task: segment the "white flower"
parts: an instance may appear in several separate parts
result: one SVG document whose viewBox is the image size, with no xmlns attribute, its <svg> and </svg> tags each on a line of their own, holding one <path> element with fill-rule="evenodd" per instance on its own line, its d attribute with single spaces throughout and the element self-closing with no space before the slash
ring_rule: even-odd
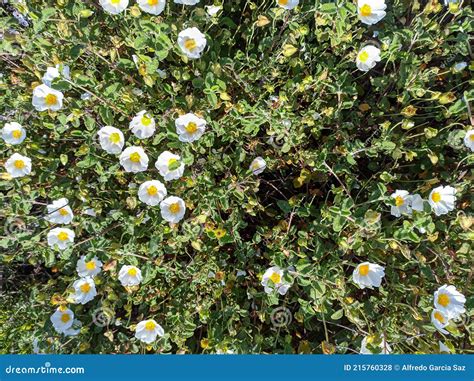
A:
<svg viewBox="0 0 474 381">
<path fill-rule="evenodd" d="M 360 354 L 369 355 L 377 353 L 378 352 L 373 352 L 366 346 L 370 345 L 374 347 L 378 346 L 381 350 L 380 354 L 390 354 L 392 350 L 388 343 L 386 342 L 385 338 L 382 339 L 376 335 L 371 335 L 373 336 L 367 336 L 362 340 L 361 345 Z"/>
<path fill-rule="evenodd" d="M 276 0 L 277 4 L 278 5 L 283 8 L 289 10 L 293 9 L 294 8 L 299 5 L 299 0 Z"/>
<path fill-rule="evenodd" d="M 361 21 L 362 22 L 368 25 L 372 25 L 375 24 L 384 18 L 386 14 L 385 9 L 386 9 L 386 5 L 384 0 L 358 0 L 358 14 Z"/>
<path fill-rule="evenodd" d="M 397 191 L 390 196 L 395 200 L 395 205 L 391 206 L 391 215 L 396 216 L 394 217 L 399 217 L 403 214 L 411 214 L 411 209 L 409 204 L 410 196 L 408 191 L 404 190 L 395 190 Z"/>
<path fill-rule="evenodd" d="M 44 84 L 42 84 L 34 88 L 33 92 L 33 96 L 32 103 L 37 111 L 42 111 L 46 110 L 57 111 L 61 109 L 63 105 L 63 93 L 57 90 L 51 88 Z"/>
<path fill-rule="evenodd" d="M 23 156 L 15 152 L 5 163 L 6 170 L 11 177 L 14 178 L 22 177 L 31 174 L 31 159 L 25 156 Z"/>
<path fill-rule="evenodd" d="M 184 202 L 180 197 L 171 196 L 163 200 L 160 204 L 161 215 L 164 220 L 171 223 L 177 223 L 185 216 L 186 207 Z"/>
<path fill-rule="evenodd" d="M 436 216 L 447 214 L 450 210 L 451 211 L 455 209 L 456 196 L 455 198 L 456 189 L 450 186 L 439 186 L 431 191 L 429 197 L 429 203 Z"/>
<path fill-rule="evenodd" d="M 59 306 L 55 312 L 51 315 L 50 320 L 55 330 L 59 333 L 63 333 L 72 327 L 74 319 L 74 314 L 71 310 L 63 306 Z"/>
<path fill-rule="evenodd" d="M 262 173 L 266 168 L 266 161 L 261 157 L 256 157 L 252 162 L 249 167 L 249 170 L 253 172 L 254 175 L 258 175 Z"/>
<path fill-rule="evenodd" d="M 439 344 L 439 352 L 442 353 L 451 353 L 451 352 L 450 348 L 440 341 L 438 342 Z"/>
<path fill-rule="evenodd" d="M 146 204 L 151 206 L 155 206 L 159 204 L 167 195 L 167 191 L 164 185 L 160 181 L 156 180 L 150 180 L 152 181 L 147 181 L 140 185 L 138 192 L 138 196 L 141 201 Z"/>
<path fill-rule="evenodd" d="M 183 142 L 191 143 L 197 140 L 204 134 L 206 127 L 206 121 L 192 113 L 188 113 L 177 118 L 175 121 L 176 130 L 179 136 L 179 140 Z"/>
<path fill-rule="evenodd" d="M 140 9 L 145 12 L 148 13 L 155 15 L 158 15 L 162 13 L 164 9 L 166 4 L 166 0 L 137 0 L 137 3 Z"/>
<path fill-rule="evenodd" d="M 434 294 L 434 304 L 437 310 L 441 311 L 443 313 L 450 319 L 455 319 L 465 312 L 464 303 L 465 305 L 466 300 L 465 296 L 458 291 L 457 291 L 455 286 L 449 285 L 442 285 Z"/>
<path fill-rule="evenodd" d="M 62 76 L 67 79 L 71 78 L 70 77 L 70 70 L 69 66 L 60 64 L 58 64 L 54 67 L 48 67 L 46 72 L 45 73 L 42 78 L 43 83 L 48 86 L 51 87 L 51 82 L 52 84 L 53 80 L 61 76 Z"/>
<path fill-rule="evenodd" d="M 141 282 L 143 278 L 142 277 L 141 270 L 136 267 L 132 265 L 124 265 L 120 270 L 118 276 L 119 280 L 123 286 L 135 286 L 141 283 Z"/>
<path fill-rule="evenodd" d="M 154 118 L 149 115 L 146 110 L 143 110 L 134 117 L 130 123 L 129 128 L 137 138 L 142 139 L 149 138 L 154 134 L 155 130 L 155 122 Z"/>
<path fill-rule="evenodd" d="M 367 288 L 380 287 L 382 279 L 385 275 L 384 271 L 384 267 L 377 264 L 367 262 L 363 262 L 357 266 L 353 273 L 353 281 L 358 284 L 361 289 Z"/>
<path fill-rule="evenodd" d="M 65 228 L 53 228 L 47 235 L 48 245 L 52 248 L 58 247 L 61 250 L 65 250 L 69 246 L 73 244 L 75 236 L 75 234 L 72 230 Z"/>
<path fill-rule="evenodd" d="M 124 11 L 127 7 L 129 3 L 129 0 L 99 0 L 100 4 L 107 13 L 114 15 L 118 14 Z"/>
<path fill-rule="evenodd" d="M 141 147 L 133 146 L 125 149 L 121 154 L 119 159 L 121 164 L 124 168 L 126 172 L 131 172 L 136 173 L 141 172 L 147 170 L 149 160 L 147 155 Z"/>
<path fill-rule="evenodd" d="M 183 175 L 185 166 L 181 161 L 181 157 L 172 153 L 168 151 L 164 151 L 164 152 L 160 154 L 155 165 L 158 170 L 160 174 L 164 179 L 166 181 L 174 180 L 178 179 Z"/>
<path fill-rule="evenodd" d="M 155 341 L 157 336 L 164 337 L 164 330 L 155 320 L 151 319 L 149 320 L 144 320 L 137 324 L 136 329 L 135 337 L 141 341 L 150 344 Z"/>
<path fill-rule="evenodd" d="M 49 222 L 57 224 L 70 224 L 73 219 L 73 214 L 72 210 L 68 204 L 69 202 L 67 198 L 62 198 L 55 201 L 51 204 L 47 204 L 47 216 L 44 218 Z"/>
<path fill-rule="evenodd" d="M 124 136 L 122 132 L 118 129 L 114 127 L 110 126 L 106 126 L 101 128 L 98 132 L 99 141 L 101 146 L 107 153 L 112 154 L 118 154 L 122 152 L 122 149 L 125 143 Z"/>
<path fill-rule="evenodd" d="M 281 268 L 277 266 L 273 266 L 266 270 L 262 277 L 261 285 L 264 286 L 265 293 L 270 294 L 275 290 L 281 295 L 285 295 L 291 286 L 291 284 L 284 280 L 284 273 Z"/>
<path fill-rule="evenodd" d="M 200 0 L 174 0 L 174 3 L 178 4 L 189 5 L 193 5 L 198 4 Z"/>
<path fill-rule="evenodd" d="M 76 303 L 85 304 L 93 299 L 97 294 L 94 281 L 91 277 L 85 277 L 77 280 L 73 283 L 73 287 L 75 291 L 74 296 L 73 296 Z"/>
<path fill-rule="evenodd" d="M 79 276 L 82 277 L 93 277 L 100 273 L 101 272 L 102 262 L 95 257 L 87 261 L 85 256 L 81 256 L 81 257 L 78 261 L 76 266 L 76 270 Z"/>
<path fill-rule="evenodd" d="M 375 67 L 376 63 L 381 60 L 380 55 L 380 49 L 372 45 L 366 45 L 358 52 L 356 60 L 356 64 L 359 70 L 364 71 L 368 71 L 374 67 Z"/>
<path fill-rule="evenodd" d="M 474 151 L 474 129 L 472 129 L 468 131 L 467 130 L 466 134 L 464 138 L 464 142 L 465 146 L 469 148 L 473 153 Z"/>
<path fill-rule="evenodd" d="M 195 27 L 191 27 L 193 28 L 188 28 L 182 31 L 178 34 L 178 44 L 183 53 L 189 58 L 193 59 L 197 59 L 201 57 L 201 55 L 205 48 L 207 43 L 205 36 Z"/>
<path fill-rule="evenodd" d="M 4 141 L 8 144 L 15 145 L 22 143 L 26 137 L 26 131 L 19 123 L 15 122 L 6 123 L 2 129 L 2 137 Z"/>
<path fill-rule="evenodd" d="M 213 5 L 209 5 L 211 6 L 205 6 L 207 13 L 212 17 L 216 16 L 221 9 L 222 9 L 222 7 L 221 5 L 217 6 Z"/>
<path fill-rule="evenodd" d="M 396 190 L 391 196 L 395 201 L 395 205 L 391 205 L 391 216 L 399 217 L 403 214 L 412 215 L 412 210 L 423 211 L 423 205 L 424 201 L 419 194 L 411 195 L 405 190 Z"/>
<path fill-rule="evenodd" d="M 438 331 L 444 334 L 449 334 L 449 332 L 443 328 L 449 325 L 449 319 L 447 315 L 442 311 L 435 308 L 432 312 L 431 317 L 431 321 L 435 327 Z"/>
</svg>

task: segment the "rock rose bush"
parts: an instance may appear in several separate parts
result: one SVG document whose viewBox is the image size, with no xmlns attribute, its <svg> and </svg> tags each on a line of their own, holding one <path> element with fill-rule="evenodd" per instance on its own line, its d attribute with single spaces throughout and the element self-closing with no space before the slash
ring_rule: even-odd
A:
<svg viewBox="0 0 474 381">
<path fill-rule="evenodd" d="M 473 191 L 474 134 L 472 60 L 473 11 L 468 4 L 456 1 L 310 0 L 215 1 L 209 0 L 34 0 L 1 2 L 1 126 L 0 154 L 2 293 L 0 349 L 4 353 L 283 353 L 472 353 L 474 200 Z"/>
</svg>

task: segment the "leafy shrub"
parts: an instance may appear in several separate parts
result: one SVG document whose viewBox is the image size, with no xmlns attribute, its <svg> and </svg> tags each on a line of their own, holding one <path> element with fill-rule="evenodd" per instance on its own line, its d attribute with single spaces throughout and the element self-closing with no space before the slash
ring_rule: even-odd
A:
<svg viewBox="0 0 474 381">
<path fill-rule="evenodd" d="M 3 265 L 2 352 L 30 353 L 34 341 L 42 352 L 128 353 L 153 352 L 208 353 L 231 351 L 238 353 L 359 353 L 362 339 L 371 334 L 371 351 L 384 339 L 395 353 L 437 353 L 440 340 L 459 353 L 472 352 L 472 279 L 473 275 L 472 154 L 462 141 L 473 122 L 472 57 L 469 36 L 474 27 L 471 7 L 427 1 L 389 1 L 386 17 L 373 26 L 364 25 L 357 17 L 357 5 L 349 1 L 302 1 L 293 11 L 277 7 L 274 1 L 226 1 L 217 15 L 209 16 L 204 5 L 184 6 L 169 2 L 160 16 L 147 15 L 132 1 L 125 12 L 110 16 L 94 1 L 33 1 L 2 5 L 1 108 L 4 123 L 15 121 L 26 127 L 27 139 L 18 147 L 1 143 L 3 164 L 15 151 L 32 159 L 32 174 L 17 179 L 2 173 L 2 225 L 6 228 L 0 240 Z M 186 217 L 176 225 L 162 220 L 159 207 L 147 206 L 138 199 L 137 189 L 145 180 L 162 179 L 153 164 L 166 149 L 181 156 L 186 167 L 183 178 L 165 183 L 168 193 L 186 201 Z M 437 217 L 425 201 L 424 210 L 396 218 L 389 213 L 395 202 L 391 195 L 397 188 L 427 199 L 433 187 L 449 185 L 457 189 L 455 210 Z M 117 157 L 103 151 L 96 132 L 106 125 L 118 127 L 125 134 L 126 146 L 142 146 L 151 160 L 147 172 L 125 173 Z M 447 327 L 450 334 L 443 337 L 430 322 L 434 292 L 444 284 L 452 284 L 467 297 L 466 313 Z M 69 227 L 75 232 L 74 246 L 62 251 L 48 247 L 46 236 L 55 225 L 45 220 L 46 204 L 67 197 L 75 216 Z M 105 265 L 95 279 L 98 296 L 84 305 L 71 303 L 71 287 L 78 278 L 75 265 L 81 256 L 96 257 Z M 51 86 L 64 93 L 64 105 L 58 112 L 38 111 L 32 106 L 32 89 L 39 85 L 48 67 L 70 67 L 70 75 L 53 79 Z M 207 130 L 197 142 L 183 143 L 177 137 L 174 120 L 191 111 L 207 121 Z M 200 59 L 187 59 L 176 44 L 179 31 L 194 26 L 206 35 L 207 46 Z M 59 305 L 68 305 L 83 325 L 79 334 L 69 338 L 54 331 L 49 318 Z M 386 268 L 381 288 L 361 289 L 351 279 L 355 267 L 366 260 Z M 284 280 L 292 285 L 286 294 L 265 293 L 260 278 L 274 264 L 285 270 Z M 133 337 L 137 323 L 152 317 L 165 329 L 165 337 L 146 346 Z M 155 117 L 156 133 L 149 139 L 138 139 L 127 129 L 132 118 L 143 109 Z M 358 71 L 355 62 L 359 49 L 369 43 L 381 49 L 381 61 L 369 72 Z M 117 277 L 123 265 L 136 265 L 144 275 L 140 286 L 124 288 Z M 253 174 L 248 165 L 260 155 L 268 165 L 260 175 Z"/>
</svg>

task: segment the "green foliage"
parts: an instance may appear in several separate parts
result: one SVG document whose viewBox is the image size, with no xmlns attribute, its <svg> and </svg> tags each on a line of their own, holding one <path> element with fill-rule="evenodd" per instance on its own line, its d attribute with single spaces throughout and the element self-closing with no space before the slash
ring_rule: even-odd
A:
<svg viewBox="0 0 474 381">
<path fill-rule="evenodd" d="M 217 17 L 208 16 L 203 5 L 183 7 L 169 1 L 160 17 L 141 12 L 133 0 L 126 12 L 111 17 L 94 1 L 28 1 L 29 27 L 20 27 L 7 9 L 0 9 L 2 73 L 0 107 L 5 121 L 19 121 L 29 135 L 20 147 L 0 143 L 2 162 L 16 151 L 32 158 L 33 174 L 17 179 L 2 178 L 2 233 L 3 293 L 0 342 L 1 352 L 31 352 L 33 338 L 39 339 L 41 351 L 67 353 L 212 352 L 230 350 L 239 353 L 358 353 L 362 338 L 368 334 L 384 335 L 395 353 L 436 353 L 440 339 L 462 354 L 472 351 L 473 263 L 472 171 L 473 157 L 461 141 L 472 120 L 472 53 L 468 38 L 473 29 L 473 13 L 468 5 L 452 11 L 436 1 L 389 1 L 386 18 L 372 27 L 359 22 L 355 3 L 301 0 L 299 8 L 287 12 L 270 1 L 226 1 Z M 188 210 L 185 219 L 173 227 L 162 220 L 159 207 L 148 207 L 137 199 L 137 185 L 160 176 L 152 164 L 165 149 L 181 155 L 187 167 L 183 179 L 166 183 L 168 193 L 184 198 Z M 84 305 L 68 304 L 84 327 L 74 339 L 56 334 L 48 319 L 58 305 L 68 301 L 72 282 L 77 279 L 76 262 L 82 255 L 98 257 L 106 266 L 96 278 L 97 298 Z M 390 193 L 400 188 L 427 198 L 431 188 L 449 184 L 457 189 L 456 210 L 437 218 L 429 209 L 399 218 L 390 216 Z M 143 146 L 150 158 L 149 170 L 138 174 L 125 173 L 116 158 L 101 149 L 95 134 L 105 124 L 122 129 L 128 145 Z M 466 318 L 451 325 L 447 342 L 430 322 L 434 291 L 443 284 L 453 284 L 468 297 Z M 45 236 L 52 226 L 44 218 L 45 205 L 62 197 L 68 198 L 76 216 L 71 227 L 77 236 L 73 248 L 60 253 L 48 247 Z M 71 68 L 71 80 L 56 79 L 51 86 L 65 93 L 64 107 L 58 112 L 38 112 L 31 106 L 32 88 L 40 83 L 46 68 L 62 62 Z M 178 141 L 173 121 L 184 112 L 200 113 L 209 123 L 205 135 L 192 145 Z M 178 32 L 194 25 L 207 35 L 208 46 L 200 60 L 187 60 L 176 44 Z M 260 284 L 262 275 L 270 266 L 293 267 L 292 286 L 285 296 L 266 294 Z M 360 290 L 351 280 L 354 267 L 365 260 L 385 266 L 386 275 L 380 288 Z M 133 337 L 136 323 L 152 317 L 165 328 L 166 336 L 147 348 Z M 132 116 L 147 109 L 158 123 L 154 137 L 140 141 L 127 130 Z M 367 74 L 356 69 L 356 53 L 366 42 L 380 44 L 382 61 Z M 140 266 L 145 280 L 136 290 L 125 290 L 116 277 L 123 264 Z M 277 306 L 289 308 L 293 319 L 287 326 L 275 328 L 270 316 Z M 115 322 L 102 328 L 93 323 L 93 312 L 102 308 L 112 309 Z M 257 155 L 266 159 L 267 169 L 257 177 L 247 169 Z M 466 60 L 468 67 L 458 72 L 453 65 Z M 97 217 L 84 213 L 92 207 Z"/>
</svg>

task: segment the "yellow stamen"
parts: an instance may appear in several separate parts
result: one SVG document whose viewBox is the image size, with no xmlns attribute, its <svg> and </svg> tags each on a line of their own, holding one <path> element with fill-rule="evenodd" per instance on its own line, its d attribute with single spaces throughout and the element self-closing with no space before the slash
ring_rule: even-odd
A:
<svg viewBox="0 0 474 381">
<path fill-rule="evenodd" d="M 85 266 L 87 270 L 91 271 L 95 269 L 96 267 L 96 265 L 94 261 L 92 260 L 90 261 L 85 263 Z"/>
<path fill-rule="evenodd" d="M 15 139 L 20 139 L 22 135 L 22 131 L 20 130 L 16 130 L 12 131 L 12 137 Z"/>
<path fill-rule="evenodd" d="M 119 143 L 121 139 L 120 138 L 120 134 L 116 132 L 112 133 L 111 133 L 109 137 L 110 142 L 115 143 L 113 144 Z"/>
<path fill-rule="evenodd" d="M 25 166 L 25 162 L 23 160 L 19 159 L 20 160 L 15 160 L 14 164 L 15 168 L 19 169 L 23 169 Z"/>
<path fill-rule="evenodd" d="M 176 203 L 171 204 L 169 207 L 169 211 L 174 214 L 176 214 L 180 211 L 181 207 L 180 207 L 179 203 L 176 202 Z"/>
<path fill-rule="evenodd" d="M 289 0 L 278 0 L 278 4 L 282 6 L 286 6 L 287 5 Z"/>
<path fill-rule="evenodd" d="M 435 312 L 434 314 L 434 318 L 438 320 L 440 323 L 444 323 L 445 321 L 445 320 L 443 316 L 440 312 Z"/>
<path fill-rule="evenodd" d="M 130 154 L 130 160 L 135 163 L 141 162 L 140 161 L 141 158 L 139 153 L 137 152 L 133 152 L 135 153 Z"/>
<path fill-rule="evenodd" d="M 45 103 L 47 106 L 51 106 L 56 105 L 57 101 L 57 96 L 53 94 L 47 94 L 45 98 Z"/>
<path fill-rule="evenodd" d="M 69 322 L 71 318 L 70 318 L 69 314 L 65 313 L 67 314 L 62 314 L 61 316 L 61 320 L 64 324 L 65 323 Z"/>
<path fill-rule="evenodd" d="M 172 170 L 171 169 L 171 167 L 178 162 L 178 160 L 174 158 L 170 158 L 172 159 L 169 159 L 168 164 L 168 169 Z"/>
<path fill-rule="evenodd" d="M 69 215 L 69 212 L 66 210 L 68 209 L 62 208 L 60 210 L 59 208 L 59 213 L 61 216 L 65 216 Z"/>
<path fill-rule="evenodd" d="M 147 126 L 151 124 L 152 120 L 152 119 L 145 115 L 144 115 L 141 120 L 141 123 L 145 126 Z M 154 4 L 149 4 L 152 5 L 156 5 Z"/>
<path fill-rule="evenodd" d="M 368 60 L 369 56 L 368 52 L 366 51 L 362 51 L 359 55 L 359 60 L 364 63 Z"/>
<path fill-rule="evenodd" d="M 87 283 L 84 283 L 84 284 L 80 286 L 80 291 L 81 289 L 82 293 L 87 293 L 91 290 L 91 286 Z"/>
<path fill-rule="evenodd" d="M 147 321 L 145 325 L 145 329 L 151 331 L 155 329 L 156 325 L 153 321 Z"/>
<path fill-rule="evenodd" d="M 62 231 L 58 234 L 57 238 L 61 241 L 63 241 L 68 240 L 69 236 L 68 238 L 68 233 L 67 233 L 63 231 Z"/>
<path fill-rule="evenodd" d="M 440 294 L 438 297 L 438 304 L 439 304 L 444 307 L 447 307 L 450 303 L 450 299 L 448 295 L 444 294 Z"/>
<path fill-rule="evenodd" d="M 149 196 L 153 196 L 157 195 L 158 191 L 157 187 L 152 185 L 147 188 L 147 192 Z"/>
<path fill-rule="evenodd" d="M 396 206 L 399 207 L 403 205 L 404 204 L 404 200 L 402 196 L 396 196 L 395 201 Z"/>
<path fill-rule="evenodd" d="M 148 0 L 148 5 L 153 6 L 157 5 L 159 2 L 159 0 Z"/>
<path fill-rule="evenodd" d="M 188 133 L 193 134 L 197 131 L 198 127 L 196 123 L 192 122 L 190 122 L 185 128 Z"/>
<path fill-rule="evenodd" d="M 363 265 L 362 264 L 359 268 L 359 274 L 363 276 L 367 276 L 369 272 L 369 265 L 367 264 Z"/>
<path fill-rule="evenodd" d="M 137 269 L 133 267 L 128 270 L 128 275 L 133 277 L 137 275 Z"/>
<path fill-rule="evenodd" d="M 195 39 L 190 38 L 185 41 L 184 44 L 185 49 L 186 49 L 192 52 L 197 47 L 197 43 L 196 43 Z"/>
<path fill-rule="evenodd" d="M 277 273 L 274 272 L 270 277 L 269 279 L 275 284 L 279 284 L 281 281 L 281 275 Z"/>
<path fill-rule="evenodd" d="M 367 17 L 371 16 L 372 12 L 370 5 L 366 4 L 365 4 L 360 8 L 360 12 L 361 16 L 366 17 Z"/>
<path fill-rule="evenodd" d="M 434 192 L 431 197 L 433 202 L 437 203 L 441 201 L 441 196 L 439 192 Z"/>
<path fill-rule="evenodd" d="M 471 141 L 472 142 L 474 142 L 474 133 L 470 135 L 469 138 Z"/>
<path fill-rule="evenodd" d="M 120 0 L 111 0 L 111 4 L 116 5 L 120 3 Z"/>
</svg>

